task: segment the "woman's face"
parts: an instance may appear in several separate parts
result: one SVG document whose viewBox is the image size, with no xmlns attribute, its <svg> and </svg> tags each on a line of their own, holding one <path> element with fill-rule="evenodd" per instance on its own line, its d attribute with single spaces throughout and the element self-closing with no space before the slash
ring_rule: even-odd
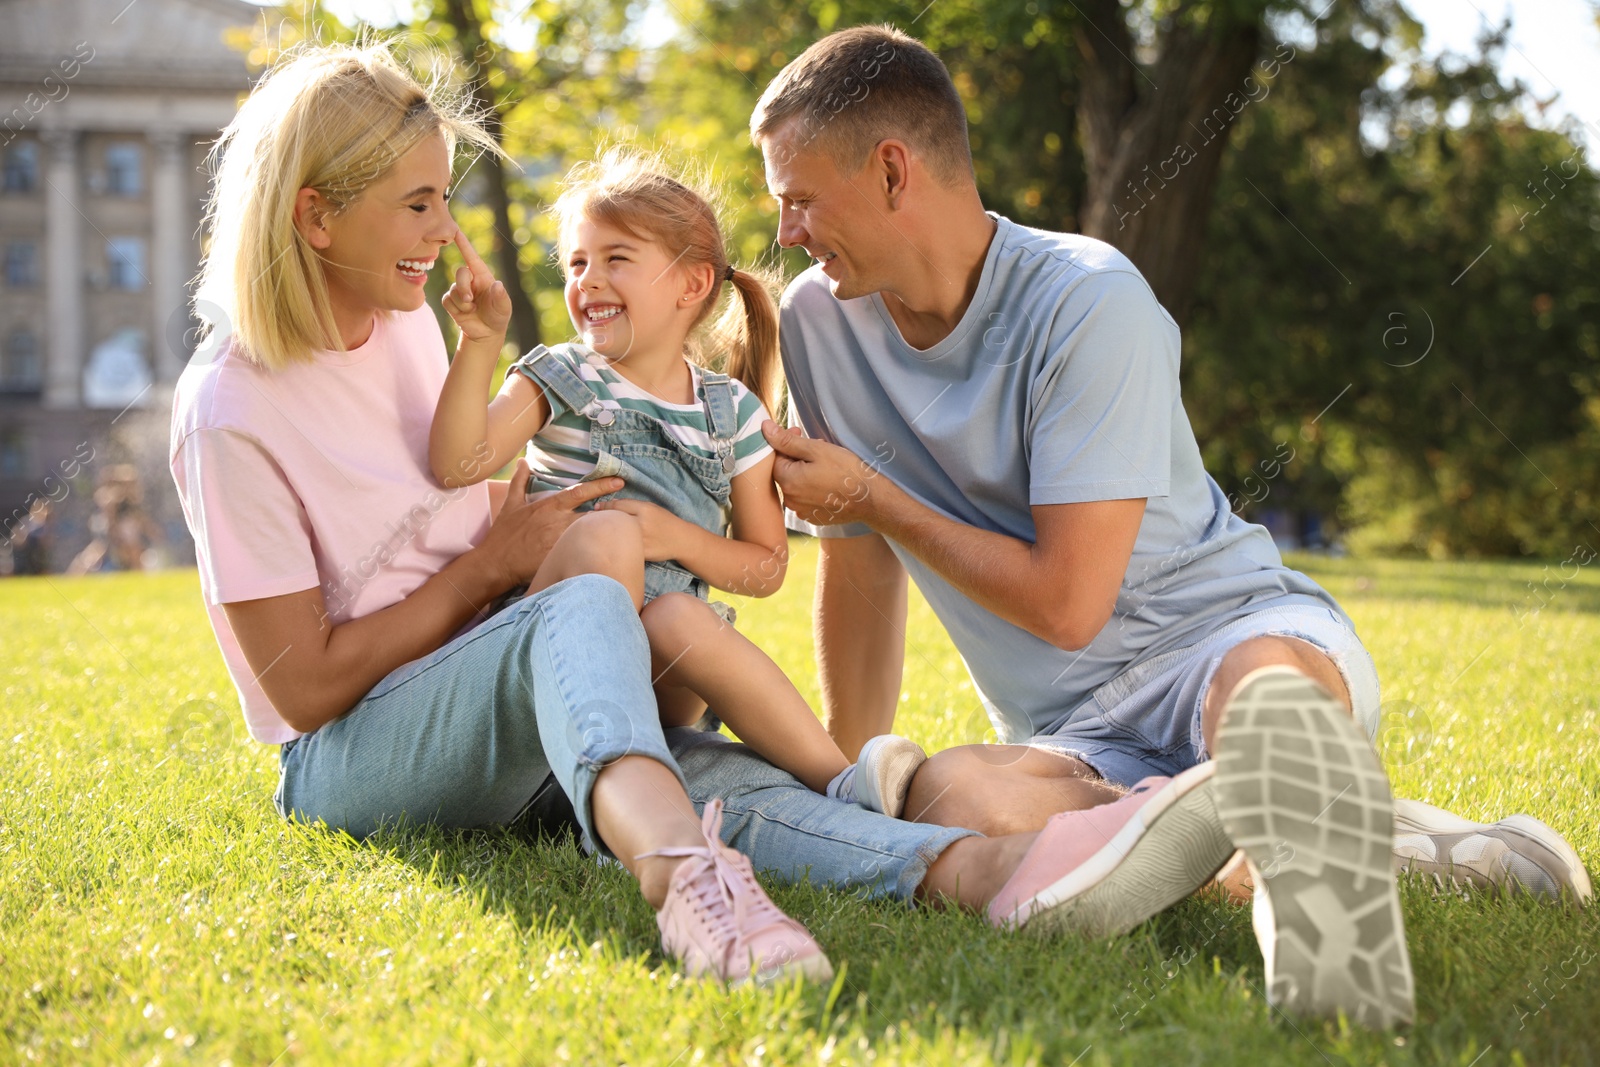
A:
<svg viewBox="0 0 1600 1067">
<path fill-rule="evenodd" d="M 384 176 L 367 186 L 343 212 L 323 217 L 320 232 L 326 235 L 319 244 L 316 228 L 307 233 L 323 257 L 336 317 L 344 321 L 379 311 L 412 311 L 424 305 L 424 283 L 443 246 L 453 240 L 457 227 L 447 208 L 451 159 L 442 134 L 425 138 L 399 159 Z"/>
</svg>

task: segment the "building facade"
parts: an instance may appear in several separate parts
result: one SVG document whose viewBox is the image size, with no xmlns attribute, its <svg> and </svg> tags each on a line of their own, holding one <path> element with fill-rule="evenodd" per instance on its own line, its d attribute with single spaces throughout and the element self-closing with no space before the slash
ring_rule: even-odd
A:
<svg viewBox="0 0 1600 1067">
<path fill-rule="evenodd" d="M 208 181 L 204 163 L 211 142 L 231 120 L 249 80 L 242 44 L 261 8 L 233 0 L 0 0 L 0 515 L 9 519 L 42 494 L 55 501 L 92 485 L 94 456 L 137 462 L 156 442 L 115 438 L 135 425 L 164 439 L 172 385 L 184 364 L 192 338 L 188 304 L 201 253 L 200 225 Z M 170 485 L 148 485 L 152 493 L 170 493 Z"/>
</svg>

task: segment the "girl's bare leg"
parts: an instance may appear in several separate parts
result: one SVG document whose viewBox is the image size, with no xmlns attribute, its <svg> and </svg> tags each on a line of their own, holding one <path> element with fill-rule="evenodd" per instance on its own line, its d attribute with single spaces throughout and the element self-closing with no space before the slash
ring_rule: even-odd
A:
<svg viewBox="0 0 1600 1067">
<path fill-rule="evenodd" d="M 702 718 L 707 708 L 707 703 L 692 690 L 681 686 L 669 686 L 658 683 L 653 687 L 663 727 L 678 727 L 691 726 Z M 668 664 L 652 652 L 652 670 L 657 676 Z"/>
<path fill-rule="evenodd" d="M 672 593 L 657 597 L 640 613 L 651 647 L 653 673 L 659 698 L 664 688 L 668 690 L 668 706 L 687 715 L 692 708 L 685 698 L 669 691 L 680 687 L 697 696 L 747 744 L 765 758 L 793 775 L 819 794 L 850 764 L 790 680 L 766 654 L 722 620 L 708 604 L 689 594 Z"/>
<path fill-rule="evenodd" d="M 536 573 L 527 590 L 530 595 L 568 578 L 583 574 L 597 574 L 613 578 L 628 590 L 637 609 L 643 606 L 644 576 L 644 557 L 642 533 L 636 519 L 623 511 L 588 512 L 575 520 L 559 538 Z"/>
</svg>

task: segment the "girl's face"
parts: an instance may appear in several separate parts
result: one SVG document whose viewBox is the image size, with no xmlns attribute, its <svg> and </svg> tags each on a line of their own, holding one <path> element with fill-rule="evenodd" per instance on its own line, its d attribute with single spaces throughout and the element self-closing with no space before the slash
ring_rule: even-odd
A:
<svg viewBox="0 0 1600 1067">
<path fill-rule="evenodd" d="M 384 176 L 372 183 L 342 213 L 314 215 L 312 227 L 303 231 L 323 258 L 335 313 L 343 330 L 345 320 L 357 320 L 376 311 L 411 311 L 424 305 L 424 283 L 442 248 L 454 238 L 457 227 L 445 203 L 450 179 L 450 156 L 442 135 L 425 138 L 397 161 Z"/>
<path fill-rule="evenodd" d="M 664 352 L 680 355 L 701 300 L 709 293 L 710 267 L 686 271 L 668 251 L 652 241 L 642 239 L 602 221 L 580 216 L 566 229 L 565 296 L 568 313 L 583 343 L 613 362 L 650 353 Z"/>
</svg>

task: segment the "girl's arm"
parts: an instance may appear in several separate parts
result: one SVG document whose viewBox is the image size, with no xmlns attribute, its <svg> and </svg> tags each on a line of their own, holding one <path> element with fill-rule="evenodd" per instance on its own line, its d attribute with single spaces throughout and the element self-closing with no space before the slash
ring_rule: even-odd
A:
<svg viewBox="0 0 1600 1067">
<path fill-rule="evenodd" d="M 510 314 L 510 297 L 461 231 L 455 237 L 466 265 L 458 269 L 456 281 L 441 303 L 460 329 L 460 341 L 438 401 L 430 435 L 429 460 L 434 476 L 448 488 L 478 483 L 506 465 L 548 418 L 548 406 L 540 390 L 521 375 L 511 375 L 491 404 L 484 403 L 503 343 Z"/>
<path fill-rule="evenodd" d="M 498 347 L 487 353 L 470 351 L 464 339 L 452 363 L 438 402 L 430 434 L 429 459 L 433 475 L 446 487 L 468 486 L 487 479 L 519 455 L 524 445 L 549 419 L 549 406 L 541 390 L 522 374 L 510 374 L 491 403 L 483 402 L 498 358 Z"/>
<path fill-rule="evenodd" d="M 765 598 L 781 588 L 788 561 L 788 546 L 781 502 L 773 478 L 775 455 L 767 455 L 753 467 L 732 478 L 732 537 L 721 537 L 652 504 L 634 500 L 601 501 L 595 509 L 625 511 L 639 520 L 643 529 L 646 560 L 655 561 L 672 560 L 716 588 L 740 595 Z"/>
</svg>

